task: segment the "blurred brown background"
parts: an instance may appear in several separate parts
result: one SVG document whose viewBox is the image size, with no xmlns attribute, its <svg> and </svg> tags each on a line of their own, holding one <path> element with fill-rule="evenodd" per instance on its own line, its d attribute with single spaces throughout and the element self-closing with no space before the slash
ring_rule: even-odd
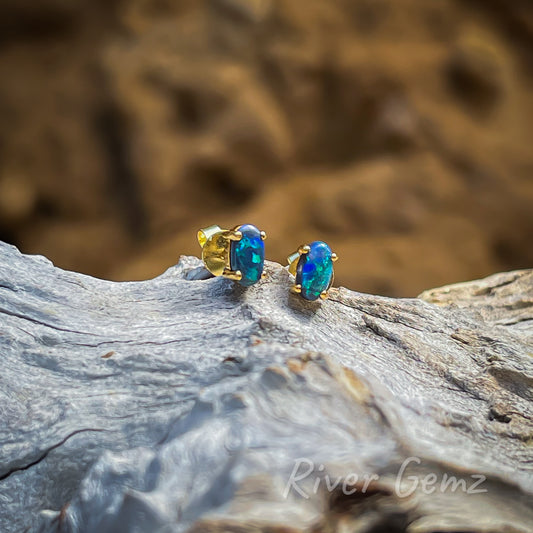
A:
<svg viewBox="0 0 533 533">
<path fill-rule="evenodd" d="M 281 262 L 298 244 L 319 238 L 327 240 L 342 259 L 336 265 L 338 283 L 358 290 L 393 295 L 414 295 L 429 287 L 533 265 L 533 4 L 526 0 L 301 0 L 0 0 L 0 237 L 27 252 L 45 254 L 59 266 L 113 279 L 140 279 L 155 276 L 177 261 L 179 254 L 199 254 L 195 230 L 211 223 L 229 226 L 250 221 L 268 232 L 267 256 Z"/>
</svg>

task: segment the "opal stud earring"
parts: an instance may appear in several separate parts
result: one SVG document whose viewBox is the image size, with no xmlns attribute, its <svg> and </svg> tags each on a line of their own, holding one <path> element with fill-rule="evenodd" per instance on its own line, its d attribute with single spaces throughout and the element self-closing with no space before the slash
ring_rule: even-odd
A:
<svg viewBox="0 0 533 533">
<path fill-rule="evenodd" d="M 319 298 L 324 299 L 328 298 L 328 290 L 333 285 L 334 274 L 333 263 L 339 258 L 324 241 L 315 241 L 307 245 L 300 246 L 297 251 L 292 254 L 288 257 L 289 268 L 289 272 L 295 276 L 295 283 L 291 289 L 292 293 L 299 294 L 306 300 L 313 301 Z"/>
<path fill-rule="evenodd" d="M 210 226 L 198 231 L 198 241 L 202 249 L 202 259 L 208 271 L 215 276 L 220 276 L 237 281 L 244 286 L 250 286 L 256 283 L 263 275 L 265 253 L 264 242 L 267 236 L 265 232 L 250 224 L 238 225 L 231 230 L 225 230 L 216 225 Z"/>
</svg>

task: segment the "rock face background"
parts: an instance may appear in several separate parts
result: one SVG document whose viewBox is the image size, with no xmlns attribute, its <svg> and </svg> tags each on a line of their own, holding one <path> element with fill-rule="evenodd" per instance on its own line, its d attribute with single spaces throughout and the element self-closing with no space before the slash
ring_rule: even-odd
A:
<svg viewBox="0 0 533 533">
<path fill-rule="evenodd" d="M 115 279 L 142 279 L 163 272 L 182 253 L 197 253 L 194 231 L 201 225 L 253 222 L 269 232 L 269 258 L 280 261 L 302 242 L 324 237 L 342 257 L 337 268 L 338 283 L 362 290 L 392 295 L 415 295 L 425 288 L 533 264 L 533 201 L 533 93 L 532 88 L 533 10 L 528 0 L 432 0 L 284 0 L 129 0 L 21 0 L 0 3 L 0 237 L 28 252 L 45 254 L 60 266 Z"/>
</svg>

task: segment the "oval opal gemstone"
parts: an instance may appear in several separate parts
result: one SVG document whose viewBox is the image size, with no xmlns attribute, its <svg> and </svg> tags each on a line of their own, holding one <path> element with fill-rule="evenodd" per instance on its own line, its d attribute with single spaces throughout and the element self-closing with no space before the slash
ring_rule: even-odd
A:
<svg viewBox="0 0 533 533">
<path fill-rule="evenodd" d="M 315 241 L 310 244 L 310 251 L 306 254 L 301 255 L 297 266 L 296 275 L 296 284 L 301 285 L 301 296 L 307 300 L 313 301 L 320 297 L 320 294 L 331 286 L 333 275 L 333 269 L 332 252 L 329 246 L 323 241 Z"/>
<path fill-rule="evenodd" d="M 251 224 L 244 224 L 237 229 L 242 233 L 242 239 L 239 241 L 232 241 L 230 248 L 230 266 L 233 271 L 240 271 L 242 274 L 242 278 L 239 283 L 244 286 L 250 286 L 256 283 L 261 277 L 263 271 L 265 252 L 264 243 L 259 229 Z"/>
</svg>

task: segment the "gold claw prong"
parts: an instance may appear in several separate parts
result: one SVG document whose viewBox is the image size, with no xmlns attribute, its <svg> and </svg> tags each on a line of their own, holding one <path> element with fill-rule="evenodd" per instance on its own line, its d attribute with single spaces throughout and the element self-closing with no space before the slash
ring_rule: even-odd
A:
<svg viewBox="0 0 533 533">
<path fill-rule="evenodd" d="M 264 242 L 265 239 L 266 241 L 267 235 L 265 231 L 261 231 L 260 234 L 261 238 Z"/>
<path fill-rule="evenodd" d="M 242 280 L 242 275 L 241 271 L 237 270 L 238 271 L 233 271 L 229 269 L 225 268 L 222 274 L 223 278 L 224 277 L 231 280 L 238 281 Z"/>
<path fill-rule="evenodd" d="M 324 300 L 328 298 L 328 292 L 329 291 L 325 290 L 320 293 L 320 297 L 323 301 Z"/>
<path fill-rule="evenodd" d="M 331 259 L 334 263 L 335 262 L 338 260 L 338 256 L 334 251 L 331 255 Z"/>
<path fill-rule="evenodd" d="M 230 241 L 239 241 L 241 240 L 243 236 L 242 232 L 233 230 L 228 232 L 227 237 Z"/>
<path fill-rule="evenodd" d="M 263 271 L 261 275 L 261 279 L 265 279 L 267 277 L 267 273 Z"/>
<path fill-rule="evenodd" d="M 290 290 L 291 290 L 292 293 L 296 294 L 300 294 L 302 290 L 302 288 L 300 284 L 296 284 L 292 286 Z"/>
<path fill-rule="evenodd" d="M 300 255 L 307 254 L 309 253 L 311 249 L 309 245 L 303 245 L 299 247 L 298 252 Z"/>
</svg>

